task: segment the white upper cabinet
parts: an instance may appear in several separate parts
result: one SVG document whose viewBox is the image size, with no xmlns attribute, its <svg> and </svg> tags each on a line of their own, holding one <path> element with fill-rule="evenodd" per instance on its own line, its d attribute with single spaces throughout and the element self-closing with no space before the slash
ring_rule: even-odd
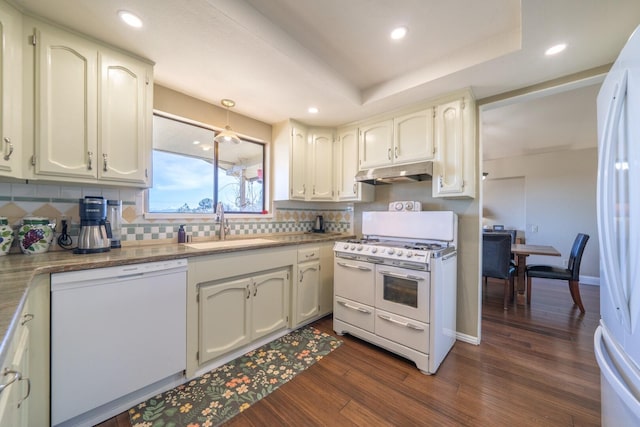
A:
<svg viewBox="0 0 640 427">
<path fill-rule="evenodd" d="M 145 184 L 150 173 L 148 169 L 150 153 L 147 138 L 152 133 L 150 117 L 146 113 L 151 110 L 150 98 L 147 94 L 147 89 L 150 85 L 150 71 L 148 66 L 126 56 L 113 53 L 101 53 L 100 58 L 100 75 L 101 81 L 100 114 L 101 120 L 99 138 L 100 158 L 102 166 L 97 174 L 101 180 L 124 181 Z M 127 141 L 126 145 L 121 141 Z"/>
<path fill-rule="evenodd" d="M 359 152 L 359 168 L 364 169 L 391 164 L 392 160 L 393 142 L 393 120 L 386 120 L 360 127 Z"/>
<path fill-rule="evenodd" d="M 21 71 L 22 51 L 20 42 L 21 36 L 21 25 L 22 19 L 20 13 L 2 1 L 0 5 L 0 147 L 0 176 L 20 178 L 22 173 L 22 147 L 23 143 L 21 129 L 21 101 L 22 75 Z"/>
<path fill-rule="evenodd" d="M 287 121 L 273 125 L 273 142 L 272 140 L 274 163 L 273 173 L 274 185 L 274 200 L 305 200 L 307 191 L 306 185 L 307 147 L 307 128 L 299 123 L 292 121 Z"/>
<path fill-rule="evenodd" d="M 315 129 L 308 129 L 303 125 L 291 120 L 273 125 L 274 183 L 274 200 L 332 201 L 334 197 L 333 184 L 333 130 L 321 128 Z"/>
<path fill-rule="evenodd" d="M 93 183 L 108 182 L 139 187 L 150 186 L 152 100 L 152 65 L 148 63 L 120 53 L 54 27 L 36 21 L 24 26 L 35 47 L 33 70 L 35 76 L 34 101 L 35 147 L 31 162 L 34 167 L 34 178 Z"/>
<path fill-rule="evenodd" d="M 393 163 L 409 163 L 426 160 L 430 160 L 434 158 L 434 107 L 421 111 L 394 118 L 394 140 Z"/>
<path fill-rule="evenodd" d="M 434 108 L 428 108 L 423 110 L 395 117 L 361 127 L 360 132 L 359 154 L 360 158 L 359 166 L 360 170 L 395 164 L 407 164 L 434 159 Z"/>
<path fill-rule="evenodd" d="M 336 201 L 372 201 L 374 197 L 374 185 L 358 183 L 354 180 L 358 170 L 358 128 L 339 129 L 334 146 L 334 164 L 336 196 Z"/>
<path fill-rule="evenodd" d="M 323 129 L 313 129 L 309 137 L 309 143 L 311 155 L 306 158 L 312 162 L 308 164 L 308 168 L 311 172 L 308 184 L 311 188 L 311 192 L 308 196 L 308 200 L 321 201 L 329 201 L 333 200 L 333 147 L 334 139 L 332 131 Z"/>
<path fill-rule="evenodd" d="M 438 105 L 436 112 L 436 148 L 437 156 L 434 166 L 432 185 L 432 197 L 475 197 L 475 146 L 474 142 L 475 132 L 475 104 L 472 96 L 468 94 L 449 102 Z"/>
</svg>

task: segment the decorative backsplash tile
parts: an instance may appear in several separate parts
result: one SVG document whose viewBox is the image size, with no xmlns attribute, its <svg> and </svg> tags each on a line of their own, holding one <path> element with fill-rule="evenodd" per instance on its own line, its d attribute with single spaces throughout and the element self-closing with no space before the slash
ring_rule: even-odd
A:
<svg viewBox="0 0 640 427">
<path fill-rule="evenodd" d="M 49 218 L 56 226 L 56 238 L 61 229 L 61 221 L 65 218 L 68 222 L 68 232 L 72 239 L 77 238 L 80 226 L 78 199 L 88 196 L 101 196 L 107 199 L 121 199 L 123 204 L 121 237 L 123 245 L 134 244 L 155 240 L 177 240 L 177 231 L 180 224 L 185 224 L 186 231 L 194 240 L 212 238 L 218 229 L 214 215 L 210 218 L 178 219 L 144 219 L 144 190 L 45 185 L 0 183 L 0 216 L 7 216 L 10 225 L 16 229 L 20 226 L 24 217 L 37 216 Z M 275 208 L 272 215 L 258 218 L 233 218 L 233 214 L 227 214 L 230 236 L 239 236 L 263 234 L 309 232 L 313 229 L 317 215 L 322 215 L 326 232 L 336 232 L 353 233 L 353 205 L 329 203 L 323 204 L 307 204 L 303 202 L 275 202 Z M 55 238 L 51 250 L 62 249 L 56 245 Z M 18 248 L 14 246 L 12 253 Z"/>
</svg>

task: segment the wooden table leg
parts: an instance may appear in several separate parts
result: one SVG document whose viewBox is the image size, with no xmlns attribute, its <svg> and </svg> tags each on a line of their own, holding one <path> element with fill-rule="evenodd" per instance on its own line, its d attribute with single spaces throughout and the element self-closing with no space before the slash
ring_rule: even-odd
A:
<svg viewBox="0 0 640 427">
<path fill-rule="evenodd" d="M 516 303 L 519 305 L 525 305 L 525 290 L 526 286 L 525 279 L 526 263 L 526 259 L 528 255 L 524 254 L 517 254 L 517 275 L 516 286 L 517 290 L 516 299 Z"/>
</svg>

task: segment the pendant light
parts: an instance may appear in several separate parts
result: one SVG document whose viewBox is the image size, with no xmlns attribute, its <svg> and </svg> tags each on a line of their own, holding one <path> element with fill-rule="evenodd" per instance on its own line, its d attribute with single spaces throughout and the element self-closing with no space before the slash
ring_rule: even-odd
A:
<svg viewBox="0 0 640 427">
<path fill-rule="evenodd" d="M 240 139 L 238 135 L 233 131 L 229 125 L 229 109 L 235 106 L 235 101 L 228 99 L 222 99 L 221 103 L 227 110 L 227 119 L 225 129 L 216 135 L 214 142 L 229 144 L 227 143 L 240 144 Z"/>
</svg>

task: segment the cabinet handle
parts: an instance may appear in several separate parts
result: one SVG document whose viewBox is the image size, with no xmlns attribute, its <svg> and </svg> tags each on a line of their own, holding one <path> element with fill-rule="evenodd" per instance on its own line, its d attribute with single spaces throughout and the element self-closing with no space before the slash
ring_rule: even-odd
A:
<svg viewBox="0 0 640 427">
<path fill-rule="evenodd" d="M 13 376 L 7 383 L 0 385 L 0 394 L 6 388 L 12 384 L 21 380 L 22 378 L 22 374 L 18 371 L 7 368 L 4 368 L 3 372 L 3 376 L 13 375 Z"/>
<path fill-rule="evenodd" d="M 313 185 L 313 187 L 312 194 L 315 195 L 316 193 L 315 185 Z"/>
<path fill-rule="evenodd" d="M 93 152 L 89 151 L 88 154 L 88 167 L 87 165 L 88 170 L 92 170 L 93 169 L 92 165 L 93 159 Z"/>
<path fill-rule="evenodd" d="M 108 171 L 108 156 L 105 152 L 105 154 L 103 154 L 103 171 L 106 172 Z"/>
<path fill-rule="evenodd" d="M 368 267 L 353 265 L 340 262 L 336 263 L 340 266 L 347 268 L 356 269 L 364 271 L 372 271 L 372 269 Z"/>
<path fill-rule="evenodd" d="M 443 188 L 443 179 L 442 175 L 439 175 L 438 178 L 438 188 L 441 189 Z"/>
<path fill-rule="evenodd" d="M 249 299 L 251 295 L 250 286 L 251 285 L 246 285 L 246 299 Z"/>
<path fill-rule="evenodd" d="M 388 151 L 388 160 L 391 160 L 392 159 L 391 152 L 391 148 L 389 148 Z"/>
<path fill-rule="evenodd" d="M 396 160 L 398 157 L 398 151 L 399 153 L 398 147 L 395 147 L 394 152 Z"/>
<path fill-rule="evenodd" d="M 22 319 L 21 325 L 25 325 L 27 322 L 31 321 L 34 317 L 34 315 L 29 313 L 25 313 L 27 314 L 24 314 Z"/>
<path fill-rule="evenodd" d="M 424 280 L 424 278 L 412 275 L 406 274 L 399 274 L 384 270 L 379 270 L 379 273 L 385 276 L 409 280 L 422 281 Z"/>
<path fill-rule="evenodd" d="M 29 397 L 30 393 L 31 384 L 30 383 L 30 378 L 21 378 L 21 380 L 23 380 L 27 382 L 27 390 L 25 396 L 21 398 L 19 402 L 18 403 L 17 408 L 20 408 L 23 402 Z"/>
<path fill-rule="evenodd" d="M 307 194 L 306 193 L 306 184 L 303 184 L 303 195 Z"/>
<path fill-rule="evenodd" d="M 257 286 L 254 282 L 253 285 L 254 289 L 253 296 L 256 297 L 257 293 Z"/>
<path fill-rule="evenodd" d="M 423 331 L 425 329 L 421 327 L 407 322 L 401 322 L 390 317 L 382 315 L 378 315 L 378 317 L 389 322 L 405 327 L 419 331 Z"/>
<path fill-rule="evenodd" d="M 10 138 L 6 137 L 5 136 L 4 141 L 9 147 L 9 151 L 8 153 L 4 155 L 4 160 L 7 161 L 9 160 L 13 152 L 13 145 L 11 142 Z"/>
<path fill-rule="evenodd" d="M 357 185 L 355 182 L 353 185 L 353 193 L 355 196 L 356 192 Z"/>
<path fill-rule="evenodd" d="M 365 309 L 361 307 L 354 306 L 348 303 L 342 301 L 338 301 L 339 304 L 347 308 L 361 312 L 367 314 L 371 314 L 371 311 Z"/>
</svg>

